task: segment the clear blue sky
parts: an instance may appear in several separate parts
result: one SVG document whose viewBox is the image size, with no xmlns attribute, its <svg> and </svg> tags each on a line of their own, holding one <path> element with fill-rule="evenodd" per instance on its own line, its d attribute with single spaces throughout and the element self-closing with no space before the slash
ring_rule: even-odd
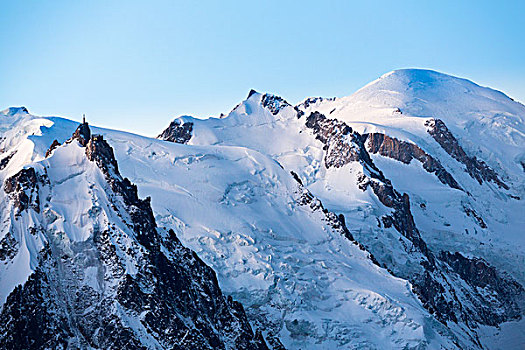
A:
<svg viewBox="0 0 525 350">
<path fill-rule="evenodd" d="M 65 116 L 79 121 L 83 112 L 93 124 L 128 130 L 147 135 L 157 135 L 176 115 L 187 114 L 203 117 L 226 113 L 246 96 L 250 89 L 277 94 L 295 103 L 308 96 L 346 96 L 386 72 L 398 68 L 416 67 L 429 68 L 468 78 L 478 83 L 501 90 L 517 100 L 525 102 L 525 6 L 522 1 L 200 1 L 11 1 L 0 1 L 1 24 L 0 37 L 0 109 L 16 105 L 26 105 L 33 114 Z"/>
</svg>

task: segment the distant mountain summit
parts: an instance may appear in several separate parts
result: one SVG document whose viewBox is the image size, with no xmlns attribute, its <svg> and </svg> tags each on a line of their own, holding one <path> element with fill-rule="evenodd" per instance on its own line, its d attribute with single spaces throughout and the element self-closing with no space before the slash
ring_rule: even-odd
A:
<svg viewBox="0 0 525 350">
<path fill-rule="evenodd" d="M 176 119 L 155 139 L 51 117 L 40 118 L 13 107 L 0 113 L 0 164 L 2 229 L 0 233 L 0 343 L 7 347 L 145 348 L 304 349 L 406 348 L 417 349 L 518 349 L 522 346 L 525 308 L 525 242 L 523 214 L 525 210 L 525 107 L 502 93 L 459 78 L 429 70 L 406 69 L 389 72 L 348 97 L 307 98 L 295 106 L 278 96 L 253 91 L 226 116 L 203 120 L 185 116 Z"/>
</svg>

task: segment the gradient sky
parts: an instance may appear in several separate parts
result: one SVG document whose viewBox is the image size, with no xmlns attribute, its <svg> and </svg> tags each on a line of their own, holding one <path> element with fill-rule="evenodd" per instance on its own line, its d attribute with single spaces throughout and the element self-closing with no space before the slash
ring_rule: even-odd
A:
<svg viewBox="0 0 525 350">
<path fill-rule="evenodd" d="M 246 97 L 250 89 L 278 94 L 293 104 L 309 96 L 346 96 L 390 70 L 411 67 L 429 68 L 470 79 L 480 84 L 500 90 L 525 103 L 525 1 L 519 1 L 179 1 L 4 1 L 0 3 L 1 24 L 0 37 L 0 109 L 23 105 L 36 115 L 59 115 L 79 121 L 83 112 L 92 124 L 126 130 L 151 136 L 158 134 L 174 117 L 185 114 L 203 117 L 225 113 Z"/>
</svg>

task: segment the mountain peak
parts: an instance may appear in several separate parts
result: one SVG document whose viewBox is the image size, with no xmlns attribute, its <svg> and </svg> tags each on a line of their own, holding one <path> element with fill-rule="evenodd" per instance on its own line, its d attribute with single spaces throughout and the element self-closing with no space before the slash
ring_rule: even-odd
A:
<svg viewBox="0 0 525 350">
<path fill-rule="evenodd" d="M 458 98 L 458 94 L 467 93 L 496 100 L 511 100 L 508 96 L 501 92 L 490 88 L 481 86 L 470 80 L 429 69 L 410 68 L 394 70 L 383 75 L 379 78 L 371 82 L 356 92 L 356 94 L 362 91 L 373 89 L 390 91 L 418 96 L 424 94 L 432 94 L 433 99 L 445 98 L 449 96 Z"/>
<path fill-rule="evenodd" d="M 19 106 L 21 107 L 10 107 L 0 112 L 2 114 L 9 116 L 13 116 L 17 114 L 29 114 L 29 112 L 27 108 L 23 106 Z"/>
<path fill-rule="evenodd" d="M 252 95 L 257 94 L 261 94 L 256 91 L 257 90 L 251 89 L 248 94 L 247 99 L 249 99 Z"/>
</svg>

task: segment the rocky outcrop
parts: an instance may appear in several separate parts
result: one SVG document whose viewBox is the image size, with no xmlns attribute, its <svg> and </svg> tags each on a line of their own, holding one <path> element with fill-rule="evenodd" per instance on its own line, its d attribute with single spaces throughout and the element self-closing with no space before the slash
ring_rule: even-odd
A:
<svg viewBox="0 0 525 350">
<path fill-rule="evenodd" d="M 488 227 L 487 226 L 485 222 L 481 216 L 474 210 L 469 207 L 465 204 L 463 204 L 463 209 L 467 216 L 472 217 L 479 226 L 484 229 Z"/>
<path fill-rule="evenodd" d="M 326 168 L 341 167 L 351 162 L 360 162 L 369 173 L 369 177 L 362 173 L 359 186 L 362 190 L 366 190 L 369 185 L 381 202 L 387 207 L 394 209 L 390 220 L 397 230 L 412 242 L 428 259 L 433 260 L 415 225 L 410 209 L 409 198 L 407 194 L 400 195 L 393 187 L 391 183 L 375 165 L 369 155 L 364 144 L 365 137 L 354 131 L 346 123 L 333 119 L 329 119 L 319 112 L 313 112 L 306 118 L 306 126 L 312 129 L 317 139 L 324 143 L 326 154 L 324 159 Z"/>
<path fill-rule="evenodd" d="M 265 108 L 269 110 L 273 115 L 277 115 L 283 108 L 287 107 L 291 107 L 291 106 L 287 101 L 280 97 L 275 95 L 268 94 L 264 94 L 261 99 L 261 105 Z"/>
<path fill-rule="evenodd" d="M 459 185 L 450 173 L 446 171 L 439 161 L 428 154 L 417 145 L 403 141 L 397 139 L 381 133 L 372 133 L 370 134 L 363 134 L 363 141 L 367 144 L 367 149 L 370 153 L 375 154 L 379 153 L 381 155 L 408 164 L 414 159 L 419 161 L 427 172 L 435 174 L 442 183 L 447 185 L 452 188 L 462 190 Z"/>
<path fill-rule="evenodd" d="M 78 126 L 69 142 L 72 140 L 77 140 L 82 146 L 86 146 L 86 145 L 89 141 L 91 137 L 91 132 L 88 123 L 84 121 L 83 123 Z"/>
<path fill-rule="evenodd" d="M 310 97 L 306 99 L 303 102 L 296 106 L 297 107 L 302 110 L 304 110 L 308 108 L 312 105 L 325 101 L 334 101 L 337 99 L 334 97 L 330 98 L 316 97 Z"/>
<path fill-rule="evenodd" d="M 467 283 L 468 287 L 463 287 L 461 291 L 463 294 L 468 295 L 473 306 L 471 312 L 463 314 L 471 324 L 475 321 L 485 325 L 496 326 L 506 321 L 520 319 L 525 309 L 525 290 L 522 286 L 509 276 L 505 276 L 501 274 L 484 260 L 479 258 L 468 258 L 457 252 L 448 252 L 442 251 L 439 255 L 439 259 L 447 264 L 451 270 L 455 272 L 461 279 Z"/>
<path fill-rule="evenodd" d="M 4 236 L 0 241 L 0 261 L 7 261 L 14 258 L 18 252 L 18 243 L 14 237 L 13 236 L 11 232 L 7 232 Z"/>
<path fill-rule="evenodd" d="M 49 157 L 54 150 L 61 145 L 58 141 L 58 140 L 55 139 L 50 146 L 46 152 L 45 155 L 46 158 Z"/>
<path fill-rule="evenodd" d="M 496 172 L 483 161 L 478 159 L 474 156 L 469 156 L 461 146 L 457 140 L 447 127 L 443 121 L 439 119 L 429 119 L 425 124 L 427 127 L 427 131 L 449 155 L 459 162 L 465 165 L 465 169 L 468 174 L 480 184 L 484 181 L 488 182 L 490 181 L 502 188 L 508 190 L 509 188 L 498 176 Z"/>
<path fill-rule="evenodd" d="M 325 164 L 326 168 L 334 167 L 339 168 L 351 162 L 360 160 L 361 150 L 358 144 L 362 143 L 357 133 L 353 133 L 353 129 L 343 122 L 338 121 L 334 119 L 329 119 L 319 112 L 312 112 L 306 119 L 306 127 L 311 128 L 316 138 L 324 144 L 324 150 L 326 151 Z"/>
<path fill-rule="evenodd" d="M 190 140 L 192 136 L 193 126 L 193 122 L 183 122 L 179 120 L 175 120 L 170 123 L 167 129 L 164 130 L 157 138 L 159 139 L 176 143 L 186 144 Z"/>
<path fill-rule="evenodd" d="M 2 170 L 6 168 L 9 163 L 9 162 L 16 153 L 16 151 L 14 151 L 12 152 L 0 160 L 0 170 Z"/>
<path fill-rule="evenodd" d="M 298 106 L 294 106 L 290 105 L 287 101 L 280 97 L 275 95 L 269 94 L 264 94 L 261 98 L 261 105 L 265 108 L 269 110 L 273 115 L 276 115 L 286 107 L 290 107 L 294 109 L 298 119 L 305 113 L 300 110 Z M 248 98 L 255 92 L 252 90 L 249 95 Z"/>
<path fill-rule="evenodd" d="M 222 294 L 214 271 L 192 251 L 181 244 L 173 230 L 167 231 L 158 229 L 151 207 L 149 198 L 139 199 L 136 185 L 120 175 L 113 150 L 101 135 L 90 136 L 85 149 L 86 157 L 97 165 L 107 182 L 107 187 L 102 189 L 110 202 L 103 217 L 113 219 L 106 225 L 97 225 L 87 240 L 78 241 L 63 240 L 63 233 L 47 231 L 44 249 L 40 251 L 35 271 L 24 284 L 15 288 L 8 297 L 0 313 L 0 343 L 4 349 L 35 348 L 206 349 L 268 349 L 260 332 L 253 332 L 241 304 Z M 36 180 L 35 170 L 31 168 L 9 181 L 7 187 L 13 193 Z M 100 215 L 101 208 L 97 207 L 90 215 Z M 29 211 L 36 209 L 24 204 Z M 53 204 L 45 202 L 47 208 Z"/>
<path fill-rule="evenodd" d="M 39 188 L 39 181 L 34 168 L 26 168 L 21 170 L 16 174 L 5 180 L 4 186 L 4 190 L 9 196 L 13 202 L 14 207 L 17 209 L 17 215 L 21 213 L 21 212 L 30 208 L 39 213 L 40 211 L 40 201 L 38 192 Z"/>
</svg>

